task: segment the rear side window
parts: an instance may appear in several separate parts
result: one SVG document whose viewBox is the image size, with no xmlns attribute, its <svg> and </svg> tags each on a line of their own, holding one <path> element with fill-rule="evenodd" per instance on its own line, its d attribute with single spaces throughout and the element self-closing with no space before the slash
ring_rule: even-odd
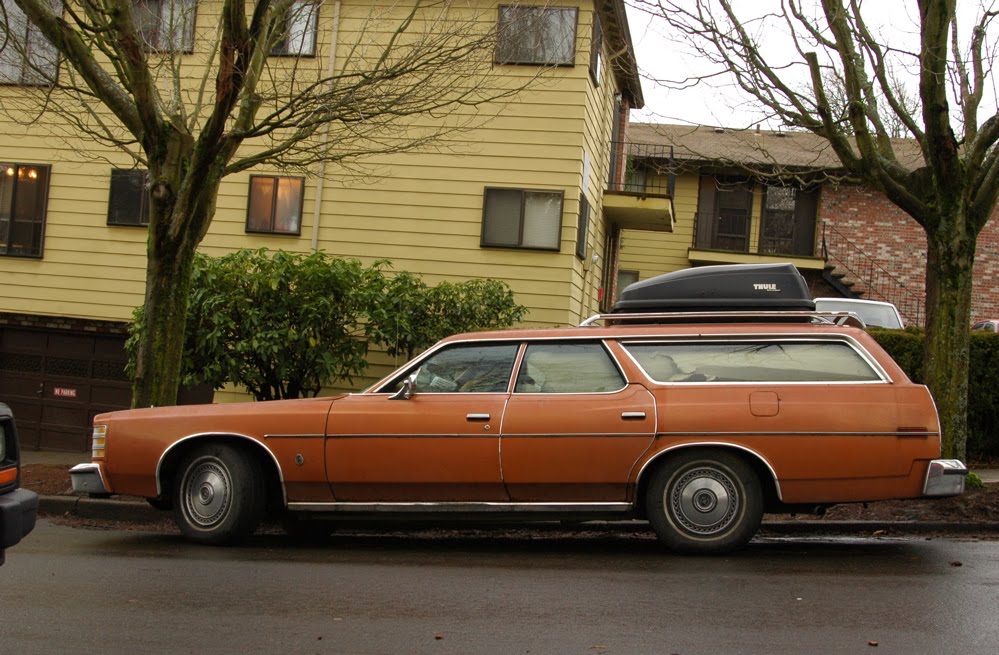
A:
<svg viewBox="0 0 999 655">
<path fill-rule="evenodd" d="M 617 391 L 625 386 L 624 378 L 601 343 L 537 343 L 528 346 L 518 375 L 515 392 L 520 393 L 603 393 Z"/>
<path fill-rule="evenodd" d="M 833 341 L 718 341 L 696 342 L 622 343 L 650 377 L 657 382 L 859 382 L 882 381 L 882 376 L 848 343 Z"/>
</svg>

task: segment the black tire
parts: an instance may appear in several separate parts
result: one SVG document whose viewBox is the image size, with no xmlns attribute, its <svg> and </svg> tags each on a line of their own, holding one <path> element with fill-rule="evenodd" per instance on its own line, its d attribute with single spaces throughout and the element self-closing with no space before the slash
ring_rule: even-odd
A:
<svg viewBox="0 0 999 655">
<path fill-rule="evenodd" d="M 759 479 L 750 465 L 737 455 L 723 451 L 694 450 L 673 455 L 655 471 L 647 491 L 646 506 L 648 518 L 661 542 L 675 552 L 714 554 L 729 552 L 747 544 L 758 530 L 763 514 L 763 496 Z"/>
<path fill-rule="evenodd" d="M 174 506 L 176 523 L 186 537 L 199 543 L 211 545 L 229 545 L 241 542 L 254 533 L 263 518 L 266 507 L 266 487 L 259 463 L 248 451 L 225 444 L 208 444 L 197 448 L 186 456 L 178 469 L 174 486 L 175 499 Z"/>
</svg>

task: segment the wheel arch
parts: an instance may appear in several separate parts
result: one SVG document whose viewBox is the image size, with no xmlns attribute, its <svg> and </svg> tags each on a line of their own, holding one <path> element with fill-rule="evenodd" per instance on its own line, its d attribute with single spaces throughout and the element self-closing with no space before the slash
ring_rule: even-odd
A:
<svg viewBox="0 0 999 655">
<path fill-rule="evenodd" d="M 245 450 L 255 457 L 268 477 L 268 495 L 281 496 L 273 500 L 279 500 L 283 507 L 287 505 L 287 497 L 282 469 L 274 453 L 262 442 L 248 435 L 237 433 L 208 432 L 188 435 L 172 443 L 161 455 L 157 464 L 155 477 L 158 498 L 171 499 L 171 489 L 177 470 L 184 458 L 191 450 L 207 443 L 225 443 Z"/>
<path fill-rule="evenodd" d="M 646 511 L 645 504 L 646 491 L 655 471 L 671 457 L 681 452 L 685 452 L 691 449 L 714 451 L 726 451 L 735 454 L 747 462 L 758 476 L 762 487 L 765 506 L 769 507 L 783 501 L 778 477 L 774 469 L 764 456 L 752 449 L 742 445 L 725 442 L 693 442 L 673 445 L 658 452 L 641 466 L 636 481 L 634 503 L 639 513 L 644 516 Z"/>
</svg>

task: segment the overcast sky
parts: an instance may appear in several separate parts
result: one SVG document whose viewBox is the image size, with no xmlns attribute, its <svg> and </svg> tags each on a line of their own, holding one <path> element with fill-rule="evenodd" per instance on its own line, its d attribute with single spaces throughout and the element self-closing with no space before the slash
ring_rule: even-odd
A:
<svg viewBox="0 0 999 655">
<path fill-rule="evenodd" d="M 643 78 L 644 109 L 632 112 L 632 120 L 645 122 L 682 123 L 704 124 L 746 128 L 760 121 L 762 115 L 731 89 L 701 86 L 683 91 L 670 91 Z M 705 71 L 703 63 L 685 51 L 684 46 L 670 39 L 664 21 L 628 7 L 629 21 L 639 67 L 643 72 L 662 77 L 674 77 L 694 71 Z M 918 40 L 916 5 L 910 0 L 868 0 L 863 6 L 864 20 L 894 46 L 914 47 Z M 774 57 L 790 48 L 790 41 L 779 27 L 767 31 L 767 45 Z M 739 9 L 757 10 L 761 7 L 779 5 L 773 0 L 752 0 L 752 3 L 737 3 Z M 978 14 L 980 3 L 969 1 L 959 2 L 959 13 Z M 779 126 L 763 124 L 763 128 Z M 970 26 L 963 33 L 970 33 Z"/>
</svg>

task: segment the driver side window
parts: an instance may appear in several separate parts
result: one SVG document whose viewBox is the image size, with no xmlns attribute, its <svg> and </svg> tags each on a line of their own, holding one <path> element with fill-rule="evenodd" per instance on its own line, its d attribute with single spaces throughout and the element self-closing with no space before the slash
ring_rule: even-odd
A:
<svg viewBox="0 0 999 655">
<path fill-rule="evenodd" d="M 508 388 L 513 365 L 519 346 L 518 344 L 499 344 L 477 345 L 458 345 L 446 348 L 427 359 L 416 372 L 416 381 L 413 391 L 417 393 L 505 393 Z"/>
</svg>

